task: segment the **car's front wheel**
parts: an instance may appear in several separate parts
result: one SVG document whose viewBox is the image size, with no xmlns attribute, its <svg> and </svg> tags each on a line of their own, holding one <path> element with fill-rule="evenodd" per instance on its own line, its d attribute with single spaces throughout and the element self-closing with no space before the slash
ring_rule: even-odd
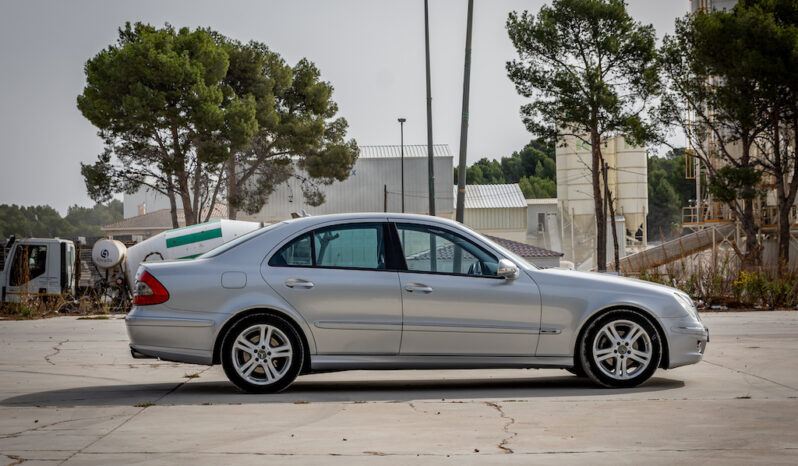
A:
<svg viewBox="0 0 798 466">
<path fill-rule="evenodd" d="M 638 312 L 629 310 L 614 310 L 601 316 L 590 323 L 580 343 L 581 366 L 589 378 L 600 385 L 608 387 L 625 388 L 637 386 L 650 378 L 656 370 L 660 362 L 662 347 L 657 330 L 647 318 Z"/>
<path fill-rule="evenodd" d="M 224 371 L 231 382 L 243 390 L 252 393 L 273 393 L 282 390 L 292 383 L 299 373 L 303 363 L 304 353 L 300 338 L 294 327 L 282 318 L 267 314 L 255 314 L 242 319 L 229 329 L 223 341 L 221 359 Z"/>
</svg>

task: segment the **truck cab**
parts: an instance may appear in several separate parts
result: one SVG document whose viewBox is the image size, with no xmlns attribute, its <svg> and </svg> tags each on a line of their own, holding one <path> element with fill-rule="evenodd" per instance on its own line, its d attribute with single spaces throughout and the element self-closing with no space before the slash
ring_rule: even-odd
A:
<svg viewBox="0 0 798 466">
<path fill-rule="evenodd" d="M 0 274 L 0 302 L 19 302 L 37 296 L 43 298 L 67 295 L 75 296 L 75 257 L 76 251 L 74 243 L 68 240 L 47 238 L 30 238 L 17 241 L 10 241 L 10 249 L 5 261 L 4 269 Z"/>
</svg>

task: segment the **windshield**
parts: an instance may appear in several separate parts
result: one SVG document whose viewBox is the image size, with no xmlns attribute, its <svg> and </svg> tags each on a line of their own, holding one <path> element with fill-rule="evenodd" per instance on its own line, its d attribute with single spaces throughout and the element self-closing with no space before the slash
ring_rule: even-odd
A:
<svg viewBox="0 0 798 466">
<path fill-rule="evenodd" d="M 286 222 L 280 222 L 252 231 L 219 246 L 197 257 L 198 258 L 210 258 L 215 257 L 228 251 L 249 240 L 269 231 L 276 229 L 279 226 L 284 224 Z"/>
</svg>

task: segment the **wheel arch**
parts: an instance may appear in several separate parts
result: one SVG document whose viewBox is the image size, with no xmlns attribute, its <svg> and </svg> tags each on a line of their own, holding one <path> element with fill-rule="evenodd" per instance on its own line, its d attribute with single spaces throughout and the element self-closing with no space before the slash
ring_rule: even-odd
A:
<svg viewBox="0 0 798 466">
<path fill-rule="evenodd" d="M 242 310 L 230 316 L 221 326 L 215 337 L 212 358 L 212 364 L 221 364 L 221 349 L 224 337 L 229 329 L 239 321 L 249 316 L 256 314 L 267 314 L 282 318 L 295 327 L 295 329 L 299 335 L 306 356 L 299 374 L 309 373 L 311 366 L 311 353 L 309 341 L 309 337 L 306 333 L 303 327 L 294 316 L 289 313 L 276 308 L 265 306 L 260 306 Z"/>
<path fill-rule="evenodd" d="M 611 311 L 622 310 L 637 312 L 649 320 L 659 334 L 662 347 L 662 352 L 660 360 L 659 368 L 667 369 L 669 366 L 669 345 L 668 338 L 661 323 L 651 311 L 641 306 L 630 304 L 615 304 L 600 309 L 594 312 L 584 319 L 578 330 L 577 335 L 573 344 L 573 356 L 575 366 L 579 365 L 579 345 L 585 333 L 589 327 L 589 324 Z"/>
</svg>

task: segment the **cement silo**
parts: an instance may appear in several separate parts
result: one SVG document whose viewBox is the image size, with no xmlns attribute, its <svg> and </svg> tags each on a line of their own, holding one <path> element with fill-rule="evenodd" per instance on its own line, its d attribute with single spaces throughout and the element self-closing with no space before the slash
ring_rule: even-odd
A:
<svg viewBox="0 0 798 466">
<path fill-rule="evenodd" d="M 646 217 L 648 210 L 647 161 L 647 154 L 644 147 L 637 147 L 630 144 L 623 137 L 619 136 L 608 141 L 608 145 L 615 145 L 614 150 L 607 150 L 608 155 L 614 156 L 614 161 L 605 158 L 610 166 L 609 175 L 609 182 L 610 188 L 617 200 L 616 205 L 616 214 L 624 216 L 627 231 L 634 235 L 639 229 L 646 230 Z"/>
<path fill-rule="evenodd" d="M 558 205 L 560 211 L 563 247 L 566 253 L 566 258 L 589 268 L 595 266 L 595 212 L 592 177 L 592 154 L 590 144 L 573 136 L 567 136 L 560 140 L 556 149 Z M 621 256 L 625 255 L 628 234 L 634 235 L 639 229 L 646 231 L 647 199 L 647 157 L 645 148 L 632 146 L 621 135 L 604 140 L 601 150 L 604 160 L 608 165 L 608 186 L 613 195 Z M 612 234 L 608 230 L 608 258 L 610 257 Z"/>
</svg>

